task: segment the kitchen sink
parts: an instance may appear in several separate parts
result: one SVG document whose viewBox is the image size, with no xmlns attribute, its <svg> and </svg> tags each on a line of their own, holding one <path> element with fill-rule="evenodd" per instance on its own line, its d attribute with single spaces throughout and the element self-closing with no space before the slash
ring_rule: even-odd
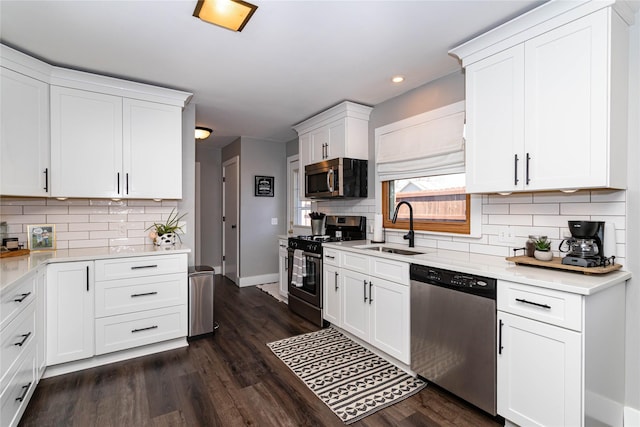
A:
<svg viewBox="0 0 640 427">
<path fill-rule="evenodd" d="M 362 249 L 372 250 L 380 252 L 402 255 L 415 255 L 424 254 L 425 252 L 418 251 L 405 249 L 395 248 L 384 246 L 369 246 L 367 247 L 362 247 Z"/>
</svg>

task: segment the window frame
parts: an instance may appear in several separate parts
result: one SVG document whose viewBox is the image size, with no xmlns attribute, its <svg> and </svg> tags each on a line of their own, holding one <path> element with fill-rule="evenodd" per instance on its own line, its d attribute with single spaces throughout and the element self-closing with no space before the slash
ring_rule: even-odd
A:
<svg viewBox="0 0 640 427">
<path fill-rule="evenodd" d="M 466 195 L 466 219 L 464 223 L 457 223 L 440 221 L 414 220 L 414 230 L 421 231 L 444 233 L 450 233 L 468 236 L 472 234 L 471 220 L 472 214 L 472 197 L 468 192 Z M 381 181 L 382 195 L 383 227 L 388 229 L 403 230 L 409 230 L 410 225 L 408 220 L 398 219 L 394 225 L 390 217 L 391 213 L 389 202 L 389 181 Z"/>
</svg>

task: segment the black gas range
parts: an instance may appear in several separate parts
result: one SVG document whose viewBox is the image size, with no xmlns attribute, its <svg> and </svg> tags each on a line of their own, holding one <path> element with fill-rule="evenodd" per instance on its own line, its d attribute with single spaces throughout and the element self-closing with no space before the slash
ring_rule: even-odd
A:
<svg viewBox="0 0 640 427">
<path fill-rule="evenodd" d="M 325 223 L 326 234 L 319 236 L 306 235 L 288 238 L 288 289 L 289 295 L 288 302 L 290 310 L 319 326 L 323 326 L 322 309 L 323 276 L 322 271 L 322 243 L 352 240 L 366 240 L 366 217 L 360 216 L 325 216 Z M 296 268 L 297 273 L 304 271 L 302 277 L 298 273 L 294 279 L 294 261 L 297 257 L 299 264 L 304 263 L 304 270 L 300 264 Z"/>
</svg>

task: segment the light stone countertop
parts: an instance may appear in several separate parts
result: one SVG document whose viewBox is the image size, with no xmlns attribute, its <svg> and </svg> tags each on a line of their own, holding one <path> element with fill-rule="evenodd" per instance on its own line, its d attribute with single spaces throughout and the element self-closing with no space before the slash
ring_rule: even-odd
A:
<svg viewBox="0 0 640 427">
<path fill-rule="evenodd" d="M 57 262 L 65 262 L 82 261 L 112 258 L 160 255 L 176 253 L 190 253 L 191 249 L 182 245 L 178 245 L 168 248 L 151 245 L 139 245 L 135 246 L 103 247 L 44 251 L 32 251 L 29 255 L 13 257 L 0 258 L 0 292 L 4 292 L 10 289 L 12 285 L 41 266 Z"/>
<path fill-rule="evenodd" d="M 540 287 L 584 295 L 590 295 L 625 281 L 631 278 L 631 272 L 620 270 L 605 274 L 586 274 L 529 266 L 520 266 L 508 261 L 503 257 L 421 247 L 410 248 L 406 245 L 394 244 L 373 244 L 369 241 L 347 241 L 341 242 L 324 243 L 323 247 L 355 252 L 367 255 L 392 259 L 465 273 L 521 283 Z M 380 246 L 424 252 L 418 255 L 402 255 L 376 251 L 364 248 L 361 246 Z"/>
</svg>

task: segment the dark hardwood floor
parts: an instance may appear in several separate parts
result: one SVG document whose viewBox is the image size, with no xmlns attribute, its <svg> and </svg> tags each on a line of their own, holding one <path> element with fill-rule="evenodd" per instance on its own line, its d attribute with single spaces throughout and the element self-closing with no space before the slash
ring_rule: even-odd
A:
<svg viewBox="0 0 640 427">
<path fill-rule="evenodd" d="M 20 426 L 259 426 L 339 426 L 343 424 L 290 370 L 271 353 L 265 343 L 316 330 L 315 326 L 290 313 L 287 306 L 255 287 L 239 288 L 218 274 L 216 278 L 215 317 L 220 326 L 214 336 L 191 341 L 189 347 L 42 380 L 39 384 L 21 422 Z M 430 384 L 421 392 L 397 404 L 382 410 L 352 425 L 359 426 L 499 426 L 494 419 Z"/>
</svg>

